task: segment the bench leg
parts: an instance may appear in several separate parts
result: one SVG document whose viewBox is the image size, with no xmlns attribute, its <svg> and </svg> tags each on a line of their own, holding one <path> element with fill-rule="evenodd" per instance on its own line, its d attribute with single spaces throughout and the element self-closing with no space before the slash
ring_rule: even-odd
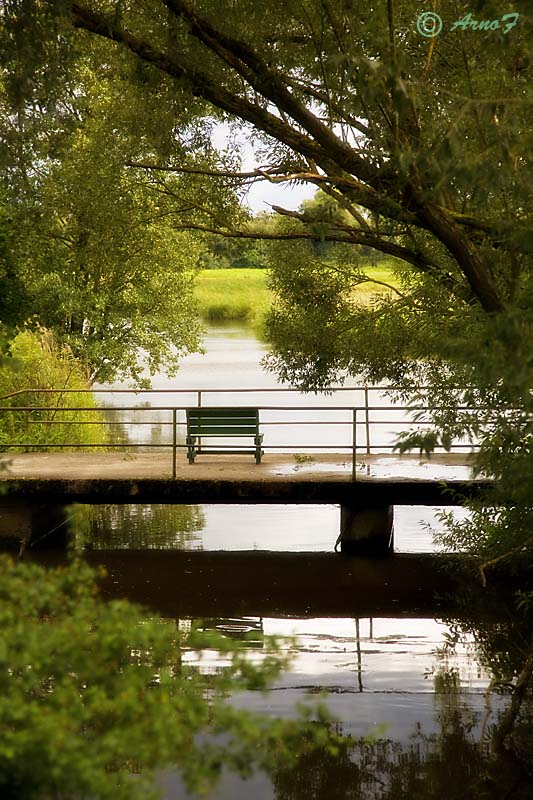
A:
<svg viewBox="0 0 533 800">
<path fill-rule="evenodd" d="M 254 436 L 255 450 L 255 458 L 256 464 L 260 464 L 262 456 L 264 453 L 261 448 L 263 438 L 263 434 Z"/>
<path fill-rule="evenodd" d="M 195 441 L 195 437 L 187 436 L 186 440 L 187 448 L 187 455 L 189 464 L 193 464 L 195 460 L 195 447 L 194 445 Z"/>
</svg>

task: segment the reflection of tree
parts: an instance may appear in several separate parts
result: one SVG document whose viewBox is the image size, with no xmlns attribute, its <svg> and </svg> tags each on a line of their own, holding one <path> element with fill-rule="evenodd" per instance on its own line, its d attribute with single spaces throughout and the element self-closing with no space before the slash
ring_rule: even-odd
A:
<svg viewBox="0 0 533 800">
<path fill-rule="evenodd" d="M 375 741 L 359 740 L 336 756 L 325 750 L 307 754 L 299 758 L 297 767 L 278 773 L 275 778 L 276 800 L 378 800 L 462 800 L 466 797 L 477 797 L 475 790 L 481 777 L 484 758 L 477 744 L 461 726 L 459 717 L 455 717 L 455 729 L 449 729 L 443 734 L 432 736 L 423 734 L 420 729 L 413 732 L 409 746 L 403 747 L 400 743 L 382 739 Z"/>
<path fill-rule="evenodd" d="M 85 536 L 85 545 L 93 549 L 188 549 L 201 547 L 199 532 L 204 527 L 205 519 L 200 506 L 155 504 L 145 505 L 133 504 L 125 505 L 93 506 L 90 510 L 90 524 L 85 526 L 88 530 Z"/>
<path fill-rule="evenodd" d="M 105 407 L 105 417 L 109 424 L 108 428 L 111 442 L 115 444 L 128 444 L 127 452 L 148 452 L 142 446 L 136 447 L 136 444 L 167 445 L 172 442 L 172 413 L 168 410 L 163 411 L 152 408 L 149 401 L 136 402 L 136 410 L 122 411 L 112 407 Z M 185 443 L 185 433 L 182 425 L 177 425 L 177 443 Z M 170 448 L 165 451 L 170 455 Z M 120 454 L 125 450 L 118 450 Z"/>
<path fill-rule="evenodd" d="M 517 679 L 507 684 L 508 700 L 494 725 L 480 728 L 462 692 L 457 671 L 444 665 L 435 676 L 436 717 L 440 725 L 439 734 L 427 735 L 417 726 L 407 746 L 385 739 L 352 741 L 335 756 L 328 750 L 316 750 L 300 757 L 295 767 L 277 772 L 274 778 L 276 800 L 401 800 L 462 800 L 467 797 L 473 800 L 531 800 L 533 780 L 533 708 L 530 683 L 533 658 L 531 652 L 520 664 L 515 663 L 513 671 Z M 500 647 L 503 642 L 501 631 L 496 631 L 494 639 Z M 500 665 L 504 659 L 503 653 L 494 652 L 496 663 Z"/>
<path fill-rule="evenodd" d="M 276 800 L 333 800 L 356 800 L 360 797 L 362 769 L 352 758 L 352 754 L 349 747 L 341 747 L 338 753 L 333 753 L 328 749 L 314 750 L 303 754 L 298 760 L 297 766 L 289 769 L 278 771 L 273 779 Z"/>
<path fill-rule="evenodd" d="M 531 798 L 533 781 L 533 611 L 530 606 L 517 613 L 516 608 L 512 607 L 506 620 L 498 623 L 480 622 L 469 626 L 463 625 L 461 630 L 474 638 L 480 663 L 492 674 L 492 690 L 509 698 L 499 717 L 497 725 L 488 732 L 486 745 L 497 768 L 489 776 L 489 781 L 497 786 L 501 781 L 501 772 L 505 773 L 516 781 L 517 787 L 511 797 Z M 521 794 L 523 785 L 529 787 Z"/>
</svg>

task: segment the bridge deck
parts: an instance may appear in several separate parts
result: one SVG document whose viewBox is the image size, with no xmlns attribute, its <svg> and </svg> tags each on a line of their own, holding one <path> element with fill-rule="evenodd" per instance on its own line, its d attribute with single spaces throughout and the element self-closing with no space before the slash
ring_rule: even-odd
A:
<svg viewBox="0 0 533 800">
<path fill-rule="evenodd" d="M 358 460 L 355 483 L 352 479 L 351 464 L 346 456 L 335 454 L 314 454 L 311 461 L 297 460 L 293 455 L 268 454 L 260 465 L 253 464 L 249 456 L 205 456 L 191 466 L 183 454 L 178 458 L 177 478 L 172 480 L 169 453 L 153 451 L 149 453 L 100 452 L 84 453 L 39 453 L 5 454 L 9 469 L 1 473 L 0 487 L 6 490 L 8 496 L 43 502 L 137 503 L 142 502 L 189 503 L 213 502 L 226 503 L 334 503 L 455 505 L 459 502 L 454 493 L 476 494 L 487 482 L 472 479 L 467 455 L 438 454 L 423 462 L 416 456 L 367 455 Z"/>
</svg>

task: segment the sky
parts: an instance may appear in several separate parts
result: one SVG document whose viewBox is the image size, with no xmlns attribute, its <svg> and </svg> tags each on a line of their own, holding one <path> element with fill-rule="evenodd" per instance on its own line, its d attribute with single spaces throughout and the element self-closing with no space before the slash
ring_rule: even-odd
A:
<svg viewBox="0 0 533 800">
<path fill-rule="evenodd" d="M 246 196 L 245 201 L 252 211 L 256 213 L 263 211 L 271 211 L 270 205 L 278 205 L 293 210 L 298 209 L 304 199 L 312 198 L 316 191 L 316 187 L 309 184 L 301 184 L 294 186 L 289 186 L 285 184 L 275 184 L 261 181 L 251 185 Z M 255 156 L 253 147 L 250 142 L 250 137 L 244 126 L 241 134 L 236 136 L 234 131 L 230 133 L 229 125 L 219 124 L 213 128 L 212 139 L 213 146 L 217 149 L 222 150 L 226 148 L 234 141 L 243 154 L 242 171 L 250 171 L 261 165 Z"/>
</svg>

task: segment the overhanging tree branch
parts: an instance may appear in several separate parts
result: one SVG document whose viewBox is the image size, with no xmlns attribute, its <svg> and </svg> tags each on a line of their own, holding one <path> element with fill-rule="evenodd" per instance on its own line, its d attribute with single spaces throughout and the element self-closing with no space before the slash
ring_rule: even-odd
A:
<svg viewBox="0 0 533 800">
<path fill-rule="evenodd" d="M 438 264 L 425 257 L 420 253 L 400 245 L 379 238 L 370 231 L 351 229 L 350 233 L 338 233 L 331 231 L 318 234 L 307 230 L 278 233 L 273 232 L 215 228 L 193 222 L 173 225 L 176 230 L 195 230 L 227 238 L 278 241 L 304 240 L 311 241 L 322 241 L 367 246 L 378 251 L 410 263 L 421 272 L 431 274 L 435 280 L 459 299 L 468 303 L 472 302 L 472 296 L 467 287 L 457 281 L 448 273 L 444 272 Z M 298 213 L 274 206 L 276 212 L 298 219 Z"/>
<path fill-rule="evenodd" d="M 185 61 L 181 62 L 175 54 L 171 55 L 162 51 L 118 26 L 113 18 L 107 18 L 88 9 L 77 3 L 72 3 L 73 26 L 121 44 L 142 60 L 152 65 L 174 79 L 183 80 L 189 84 L 192 94 L 206 100 L 216 107 L 250 123 L 301 155 L 329 168 L 335 166 L 321 145 L 309 136 L 288 125 L 263 107 L 227 90 L 220 85 L 215 85 L 207 75 L 193 68 Z M 332 171 L 339 171 L 338 167 Z"/>
<path fill-rule="evenodd" d="M 304 130 L 345 170 L 371 185 L 379 183 L 379 172 L 368 161 L 356 155 L 351 147 L 338 138 L 330 128 L 324 124 L 289 92 L 279 73 L 269 67 L 245 42 L 229 36 L 214 28 L 208 20 L 200 16 L 182 0 L 163 0 L 164 4 L 178 17 L 187 21 L 192 35 L 233 69 L 254 89 L 301 125 Z"/>
<path fill-rule="evenodd" d="M 369 199 L 368 188 L 348 177 L 340 178 L 320 173 L 303 171 L 287 174 L 284 169 L 277 167 L 260 167 L 250 171 L 236 171 L 160 164 L 127 160 L 124 166 L 151 171 L 232 179 L 248 182 L 264 180 L 275 183 L 299 181 L 317 184 L 327 193 L 334 197 L 338 203 L 349 210 L 349 201 L 342 191 L 352 194 L 362 191 L 361 200 L 358 204 L 370 210 L 383 210 L 379 196 Z M 486 235 L 494 245 L 519 252 L 528 252 L 526 249 L 506 241 L 505 227 L 501 222 L 479 219 L 466 214 L 447 209 L 446 214 L 454 222 L 463 227 Z M 412 215 L 403 212 L 397 219 L 402 222 L 426 229 L 429 227 L 423 224 Z M 515 229 L 524 231 L 528 230 L 527 224 L 515 223 Z M 337 187 L 339 191 L 334 193 L 328 188 L 332 186 Z M 361 225 L 366 224 L 363 218 L 358 219 Z"/>
<path fill-rule="evenodd" d="M 354 177 L 340 164 L 314 139 L 302 133 L 262 107 L 213 83 L 208 76 L 192 68 L 189 64 L 180 62 L 177 58 L 161 51 L 117 26 L 114 18 L 106 18 L 74 2 L 72 8 L 74 26 L 119 43 L 143 60 L 170 76 L 189 83 L 193 95 L 205 99 L 216 107 L 250 123 L 323 169 L 327 180 L 342 188 L 350 200 L 386 217 L 424 228 L 426 224 L 384 192 L 379 191 L 358 178 L 359 170 L 353 171 Z M 334 137 L 336 144 L 334 148 L 337 152 L 340 145 L 343 155 L 340 161 L 344 162 L 350 147 Z M 365 162 L 352 154 L 354 161 L 349 166 L 353 167 Z M 314 118 L 321 128 L 326 128 Z M 306 111 L 308 118 L 314 116 Z M 368 166 L 362 172 L 368 173 Z"/>
<path fill-rule="evenodd" d="M 112 18 L 97 14 L 79 3 L 72 3 L 73 22 L 75 26 L 117 42 L 141 59 L 174 78 L 187 83 L 193 95 L 202 98 L 216 107 L 251 124 L 307 160 L 316 164 L 348 199 L 384 217 L 428 230 L 446 247 L 459 266 L 483 309 L 489 313 L 502 311 L 504 304 L 486 258 L 482 259 L 477 244 L 464 233 L 461 221 L 454 220 L 452 212 L 434 202 L 431 186 L 425 186 L 414 170 L 407 174 L 398 174 L 392 161 L 379 169 L 372 160 L 360 157 L 348 143 L 341 140 L 291 92 L 281 72 L 270 67 L 247 43 L 220 31 L 182 0 L 161 0 L 168 10 L 187 25 L 190 36 L 230 70 L 222 69 L 219 79 L 210 77 L 207 71 L 196 68 L 175 53 L 165 52 L 127 31 Z M 224 84 L 225 75 L 239 78 L 258 98 L 254 103 L 237 90 L 229 90 Z M 391 97 L 392 110 L 399 115 L 404 97 L 402 92 L 393 93 Z M 275 106 L 277 113 L 268 111 L 268 104 Z M 347 182 L 341 188 L 338 182 Z"/>
</svg>

